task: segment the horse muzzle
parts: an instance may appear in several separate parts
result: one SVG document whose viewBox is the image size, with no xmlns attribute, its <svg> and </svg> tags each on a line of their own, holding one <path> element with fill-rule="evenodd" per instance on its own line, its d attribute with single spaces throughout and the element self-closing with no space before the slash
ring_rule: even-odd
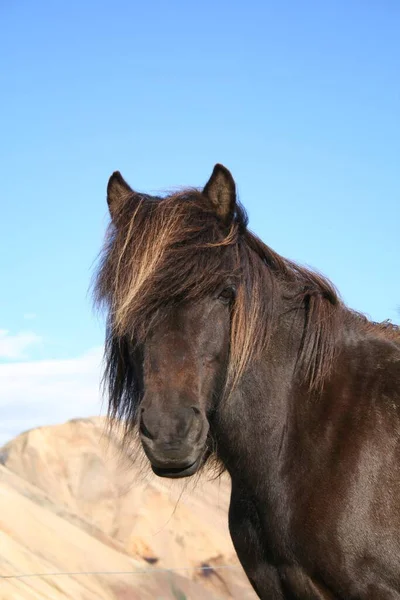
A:
<svg viewBox="0 0 400 600">
<path fill-rule="evenodd" d="M 158 476 L 172 478 L 181 478 L 193 475 L 203 463 L 209 426 L 206 418 L 200 410 L 191 407 L 187 409 L 180 409 L 178 413 L 161 416 L 160 413 L 152 416 L 151 411 L 142 410 L 140 425 L 140 436 L 144 451 L 151 464 L 153 472 Z"/>
</svg>

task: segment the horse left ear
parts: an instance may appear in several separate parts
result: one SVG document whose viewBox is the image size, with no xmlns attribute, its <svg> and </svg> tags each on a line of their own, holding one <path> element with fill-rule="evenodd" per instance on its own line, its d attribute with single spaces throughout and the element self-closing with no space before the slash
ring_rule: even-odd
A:
<svg viewBox="0 0 400 600">
<path fill-rule="evenodd" d="M 110 213 L 113 220 L 116 220 L 119 212 L 125 203 L 134 193 L 133 191 L 123 178 L 119 171 L 115 171 L 111 176 L 108 182 L 107 191 L 107 201 Z"/>
<path fill-rule="evenodd" d="M 234 180 L 229 170 L 221 164 L 216 164 L 209 180 L 203 190 L 203 194 L 209 198 L 213 204 L 218 215 L 226 224 L 230 224 L 234 216 L 236 201 L 236 188 Z"/>
</svg>

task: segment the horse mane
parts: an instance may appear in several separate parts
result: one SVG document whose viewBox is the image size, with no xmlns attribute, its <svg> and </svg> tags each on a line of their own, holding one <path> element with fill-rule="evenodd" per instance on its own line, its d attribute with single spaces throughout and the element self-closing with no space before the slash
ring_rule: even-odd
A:
<svg viewBox="0 0 400 600">
<path fill-rule="evenodd" d="M 373 334 L 400 342 L 399 328 L 389 324 L 375 324 L 345 307 L 332 283 L 325 277 L 282 257 L 247 229 L 247 214 L 238 202 L 232 224 L 228 229 L 218 218 L 208 198 L 197 189 L 190 189 L 161 198 L 132 193 L 109 226 L 95 283 L 95 300 L 97 305 L 106 307 L 108 314 L 105 355 L 106 365 L 104 381 L 108 387 L 110 415 L 134 420 L 140 397 L 140 361 L 135 355 L 151 329 L 167 312 L 169 307 L 177 303 L 200 298 L 214 291 L 226 280 L 237 283 L 237 294 L 231 315 L 231 343 L 226 388 L 228 393 L 236 387 L 248 366 L 260 358 L 268 345 L 282 306 L 282 297 L 288 310 L 304 311 L 304 327 L 297 365 L 298 375 L 312 393 L 321 390 L 334 362 L 342 324 L 351 323 Z"/>
</svg>

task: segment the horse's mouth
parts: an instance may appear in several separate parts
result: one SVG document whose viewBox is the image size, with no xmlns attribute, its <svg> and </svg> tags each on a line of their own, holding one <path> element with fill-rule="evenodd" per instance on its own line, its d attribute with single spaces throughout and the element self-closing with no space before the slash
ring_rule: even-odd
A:
<svg viewBox="0 0 400 600">
<path fill-rule="evenodd" d="M 160 477 L 171 478 L 181 478 L 190 476 L 194 474 L 198 469 L 201 463 L 201 457 L 187 466 L 177 468 L 175 467 L 157 467 L 152 464 L 152 469 L 155 474 Z"/>
</svg>

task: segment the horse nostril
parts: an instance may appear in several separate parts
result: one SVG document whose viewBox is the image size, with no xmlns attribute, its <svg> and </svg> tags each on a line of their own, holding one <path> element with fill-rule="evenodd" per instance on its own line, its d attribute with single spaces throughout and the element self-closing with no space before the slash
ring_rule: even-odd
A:
<svg viewBox="0 0 400 600">
<path fill-rule="evenodd" d="M 145 437 L 146 437 L 152 440 L 154 439 L 154 437 L 149 431 L 144 423 L 143 418 L 141 418 L 139 428 L 140 433 Z"/>
<path fill-rule="evenodd" d="M 191 407 L 194 412 L 196 416 L 199 416 L 201 413 L 200 409 L 198 407 L 194 406 Z"/>
</svg>

